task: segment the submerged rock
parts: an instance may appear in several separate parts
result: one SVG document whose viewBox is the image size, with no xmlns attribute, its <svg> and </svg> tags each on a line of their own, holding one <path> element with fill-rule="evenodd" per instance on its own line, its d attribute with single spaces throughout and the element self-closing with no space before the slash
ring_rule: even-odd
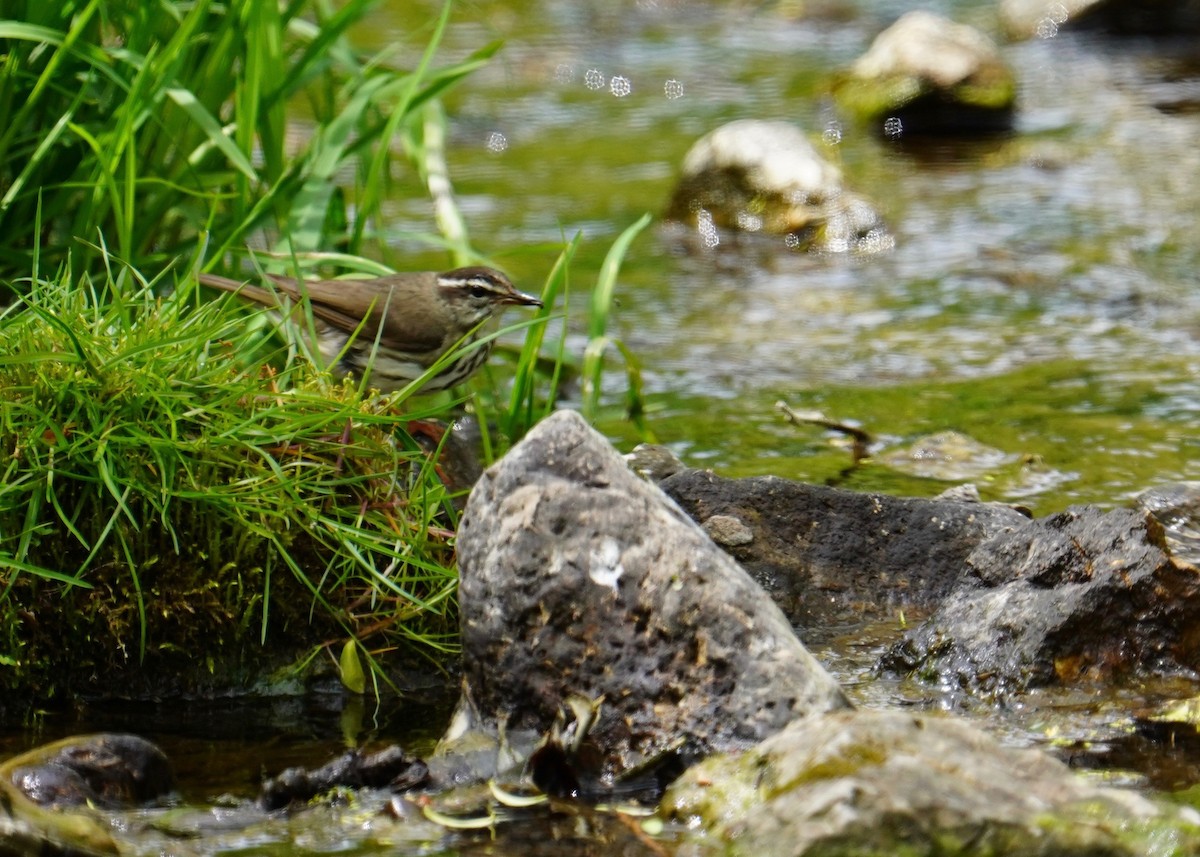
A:
<svg viewBox="0 0 1200 857">
<path fill-rule="evenodd" d="M 988 446 L 961 432 L 946 430 L 922 437 L 905 447 L 887 451 L 876 456 L 878 461 L 898 471 L 923 478 L 954 482 L 962 482 L 981 478 L 1000 467 L 1015 462 L 1017 455 Z"/>
<path fill-rule="evenodd" d="M 1106 680 L 1125 674 L 1193 673 L 1200 670 L 1200 571 L 1169 557 L 1161 526 L 1143 512 L 1123 509 L 1108 512 L 1092 507 L 1077 507 L 996 535 L 979 545 L 966 560 L 970 574 L 926 622 L 907 634 L 882 661 L 886 669 L 905 673 L 915 671 L 942 684 L 995 693 L 1076 680 Z"/>
<path fill-rule="evenodd" d="M 889 855 L 1100 855 L 1187 854 L 1200 844 L 1196 811 L 1164 808 L 1135 793 L 1091 784 L 1042 751 L 1008 749 L 973 726 L 955 720 L 891 712 L 851 711 L 830 713 L 796 722 L 745 754 L 716 756 L 689 770 L 667 792 L 659 811 L 667 819 L 703 829 L 715 842 L 713 848 L 685 848 L 682 854 L 765 855 L 792 857 L 821 854 Z"/>
<path fill-rule="evenodd" d="M 787 247 L 831 252 L 880 250 L 891 246 L 891 240 L 872 202 L 845 188 L 841 170 L 821 156 L 798 126 L 785 121 L 738 120 L 719 127 L 696 142 L 685 156 L 680 179 L 667 210 L 667 218 L 695 228 L 704 246 L 715 247 L 721 243 L 723 232 L 757 233 L 785 237 Z"/>
<path fill-rule="evenodd" d="M 620 455 L 576 413 L 563 411 L 543 421 L 482 477 L 471 494 L 459 529 L 460 605 L 465 678 L 472 707 L 481 721 L 510 730 L 548 731 L 569 699 L 603 701 L 588 735 L 603 756 L 604 776 L 616 776 L 670 754 L 686 765 L 714 751 L 743 749 L 778 731 L 797 717 L 849 707 L 840 688 L 797 639 L 784 615 L 760 587 L 658 488 L 633 475 Z"/>
<path fill-rule="evenodd" d="M 1016 99 L 1016 83 L 1013 73 L 1001 57 L 994 43 L 979 31 L 922 10 L 908 13 L 877 37 L 869 49 L 835 85 L 835 97 L 843 108 L 891 140 L 909 135 L 994 133 L 1011 129 Z"/>
</svg>

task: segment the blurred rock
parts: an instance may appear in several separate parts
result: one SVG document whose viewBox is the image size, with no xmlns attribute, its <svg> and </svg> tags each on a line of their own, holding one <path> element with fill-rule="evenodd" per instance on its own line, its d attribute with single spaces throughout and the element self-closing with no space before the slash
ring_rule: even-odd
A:
<svg viewBox="0 0 1200 857">
<path fill-rule="evenodd" d="M 268 812 L 292 805 L 303 805 L 322 793 L 334 789 L 385 788 L 398 793 L 426 785 L 429 780 L 429 770 L 424 761 L 406 753 L 396 744 L 371 753 L 366 753 L 357 748 L 349 750 L 337 758 L 314 770 L 297 767 L 286 769 L 278 775 L 263 781 L 257 804 Z"/>
<path fill-rule="evenodd" d="M 685 156 L 681 176 L 666 213 L 667 219 L 681 222 L 695 230 L 702 245 L 713 248 L 732 233 L 753 233 L 785 237 L 786 247 L 831 252 L 857 251 L 870 252 L 891 247 L 891 239 L 871 201 L 845 188 L 841 171 L 822 157 L 798 126 L 782 121 L 739 120 L 720 127 L 697 141 Z"/>
<path fill-rule="evenodd" d="M 863 855 L 1055 855 L 1059 857 L 1137 857 L 1164 849 L 1173 854 L 1193 853 L 1199 842 L 1196 811 L 1159 805 L 1134 792 L 1103 787 L 1076 776 L 1064 764 L 1039 751 L 1010 749 L 971 725 L 948 719 L 893 712 L 847 711 L 799 720 L 745 754 L 715 756 L 685 773 L 666 793 L 659 812 L 669 820 L 705 831 L 709 850 L 682 850 L 682 857 L 713 853 L 728 855 Z"/>
<path fill-rule="evenodd" d="M 87 805 L 113 807 L 143 804 L 164 796 L 174 787 L 173 770 L 164 753 L 153 743 L 136 735 L 115 733 L 102 733 L 94 735 L 77 736 L 42 746 L 4 764 L 3 773 L 35 804 L 55 807 Z"/>
<path fill-rule="evenodd" d="M 887 451 L 876 457 L 878 461 L 898 471 L 923 478 L 955 482 L 981 478 L 997 468 L 1015 461 L 1017 456 L 986 445 L 960 432 L 942 431 L 918 439 L 906 447 Z"/>
<path fill-rule="evenodd" d="M 1001 0 L 1000 17 L 1007 35 L 1016 39 L 1053 37 L 1061 29 L 1069 27 L 1100 27 L 1115 33 L 1135 34 L 1150 33 L 1169 35 L 1200 30 L 1200 3 L 1195 0 L 1094 0 Z"/>
<path fill-rule="evenodd" d="M 23 857 L 27 855 L 53 855 L 57 857 L 92 857 L 130 853 L 116 842 L 102 811 L 139 807 L 163 798 L 174 788 L 174 776 L 168 759 L 155 744 L 133 734 L 101 733 L 93 735 L 74 736 L 35 748 L 0 763 L 0 857 Z"/>
<path fill-rule="evenodd" d="M 657 444 L 641 443 L 625 456 L 628 466 L 636 473 L 644 478 L 657 482 L 685 469 L 686 465 L 668 447 Z"/>
<path fill-rule="evenodd" d="M 992 41 L 972 27 L 955 23 L 923 10 L 906 14 L 877 37 L 869 49 L 835 85 L 835 97 L 842 108 L 886 138 L 893 139 L 916 135 L 972 135 L 1010 131 L 1012 126 L 1016 95 L 1016 79 Z"/>
</svg>

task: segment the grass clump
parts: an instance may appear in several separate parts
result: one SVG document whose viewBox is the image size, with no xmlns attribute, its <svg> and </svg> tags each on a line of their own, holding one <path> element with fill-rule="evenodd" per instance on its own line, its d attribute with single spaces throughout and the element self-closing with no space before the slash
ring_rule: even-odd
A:
<svg viewBox="0 0 1200 857">
<path fill-rule="evenodd" d="M 161 300 L 149 283 L 108 281 L 103 288 L 75 289 L 53 281 L 34 283 L 27 298 L 0 317 L 0 374 L 6 394 L 0 406 L 0 659 L 0 689 L 40 686 L 44 694 L 88 689 L 88 676 L 110 674 L 140 662 L 157 676 L 176 674 L 181 689 L 230 680 L 217 670 L 255 672 L 264 665 L 267 636 L 275 653 L 293 657 L 315 638 L 356 636 L 377 649 L 406 643 L 445 649 L 452 641 L 452 505 L 429 457 L 403 427 L 419 410 L 399 416 L 395 400 L 360 396 L 350 384 L 335 384 L 302 359 L 281 358 L 278 369 L 243 363 L 251 332 L 227 302 L 198 303 L 188 286 Z"/>
</svg>

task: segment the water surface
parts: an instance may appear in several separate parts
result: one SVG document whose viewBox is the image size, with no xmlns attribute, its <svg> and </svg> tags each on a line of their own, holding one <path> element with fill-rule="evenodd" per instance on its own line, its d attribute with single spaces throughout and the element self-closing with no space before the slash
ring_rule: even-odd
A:
<svg viewBox="0 0 1200 857">
<path fill-rule="evenodd" d="M 1194 41 L 1121 39 L 1081 33 L 1001 47 L 1020 79 L 1018 127 L 1011 137 L 950 145 L 885 143 L 840 118 L 825 93 L 830 74 L 854 61 L 878 31 L 913 4 L 876 2 L 844 6 L 845 15 L 797 21 L 762 4 L 514 2 L 459 7 L 444 56 L 455 57 L 499 37 L 504 51 L 451 98 L 451 170 L 477 244 L 524 281 L 539 282 L 553 255 L 535 248 L 581 232 L 585 241 L 572 275 L 576 289 L 589 287 L 610 240 L 644 212 L 663 212 L 685 151 L 701 134 L 735 118 L 787 118 L 804 127 L 844 169 L 850 186 L 876 200 L 896 236 L 894 250 L 869 256 L 813 255 L 791 252 L 774 241 L 729 241 L 709 250 L 658 223 L 636 242 L 622 274 L 616 332 L 645 365 L 653 432 L 691 463 L 729 475 L 766 473 L 911 494 L 937 494 L 946 482 L 905 476 L 876 462 L 842 478 L 847 459 L 832 434 L 786 425 L 772 407 L 780 399 L 858 424 L 875 434 L 880 453 L 942 429 L 961 431 L 1023 463 L 976 479 L 985 498 L 1019 501 L 1041 514 L 1075 502 L 1119 503 L 1152 484 L 1200 477 L 1197 439 L 1200 291 L 1196 287 L 1200 115 L 1173 107 L 1197 88 Z M 429 230 L 430 210 L 415 184 L 397 193 L 391 239 L 398 265 L 413 257 L 439 260 L 408 236 Z M 413 4 L 394 2 L 382 8 L 375 43 L 405 57 L 419 30 Z M 996 35 L 993 3 L 924 4 Z M 632 429 L 613 418 L 601 423 L 622 444 L 636 440 Z M 621 377 L 610 379 L 614 408 L 621 403 Z"/>
</svg>

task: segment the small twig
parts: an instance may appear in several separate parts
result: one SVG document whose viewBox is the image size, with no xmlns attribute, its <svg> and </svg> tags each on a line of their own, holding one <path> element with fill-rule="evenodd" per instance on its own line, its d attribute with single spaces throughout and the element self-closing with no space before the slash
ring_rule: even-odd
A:
<svg viewBox="0 0 1200 857">
<path fill-rule="evenodd" d="M 796 425 L 814 425 L 849 436 L 853 441 L 851 449 L 854 464 L 856 465 L 869 455 L 869 446 L 874 440 L 867 431 L 829 418 L 819 411 L 810 411 L 800 412 L 793 409 L 785 402 L 781 400 L 776 402 L 775 408 L 782 413 L 788 421 Z"/>
</svg>

